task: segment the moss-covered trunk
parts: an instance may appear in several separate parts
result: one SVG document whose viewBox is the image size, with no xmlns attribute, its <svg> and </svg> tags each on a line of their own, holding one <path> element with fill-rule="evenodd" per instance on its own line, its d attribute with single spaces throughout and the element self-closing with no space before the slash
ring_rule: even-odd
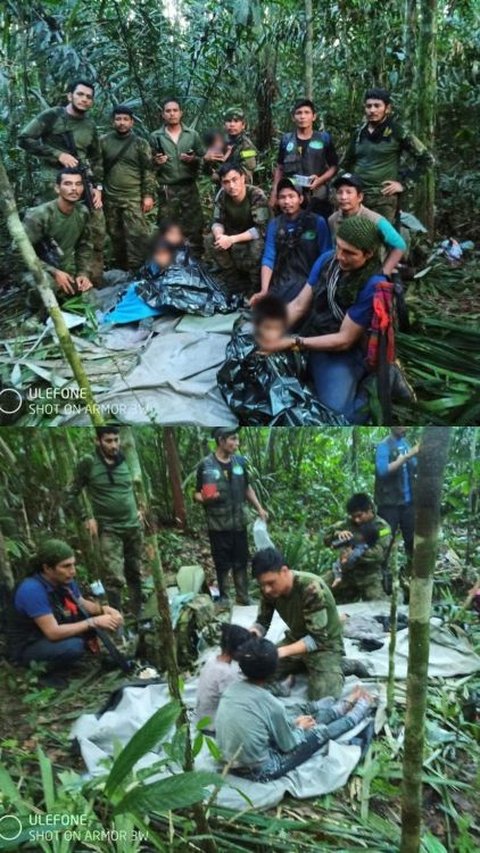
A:
<svg viewBox="0 0 480 853">
<path fill-rule="evenodd" d="M 13 192 L 4 166 L 0 159 L 0 208 L 5 218 L 9 232 L 21 255 L 27 269 L 32 275 L 37 289 L 44 305 L 51 317 L 61 350 L 71 368 L 76 381 L 83 394 L 88 413 L 94 425 L 99 426 L 103 425 L 103 419 L 95 401 L 89 380 L 65 322 L 59 305 L 49 279 L 36 254 L 19 217 Z"/>
<path fill-rule="evenodd" d="M 429 650 L 429 625 L 434 571 L 440 522 L 440 511 L 442 488 L 451 428 L 426 427 L 423 434 L 418 461 L 418 476 L 415 501 L 415 539 L 410 590 L 409 625 L 409 648 L 402 793 L 402 832 L 400 853 L 418 853 L 420 846 L 422 791 L 422 775 Z"/>
<path fill-rule="evenodd" d="M 185 529 L 186 525 L 186 509 L 184 496 L 182 487 L 181 468 L 175 436 L 174 428 L 170 427 L 165 427 L 163 431 L 163 439 L 166 461 L 172 490 L 174 518 L 176 523 L 180 528 Z"/>
<path fill-rule="evenodd" d="M 313 5 L 312 0 L 305 0 L 305 40 L 304 44 L 305 66 L 305 97 L 313 100 L 313 12 Z"/>
</svg>

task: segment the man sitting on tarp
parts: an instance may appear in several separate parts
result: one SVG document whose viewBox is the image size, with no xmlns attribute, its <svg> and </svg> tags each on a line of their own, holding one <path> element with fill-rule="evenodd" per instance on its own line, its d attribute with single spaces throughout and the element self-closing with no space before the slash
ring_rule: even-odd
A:
<svg viewBox="0 0 480 853">
<path fill-rule="evenodd" d="M 281 340 L 287 331 L 288 317 L 286 303 L 277 296 L 268 294 L 255 304 L 253 311 L 253 331 L 236 324 L 232 338 L 226 347 L 226 360 L 217 374 L 218 386 L 227 404 L 243 425 L 273 424 L 283 426 L 329 424 L 340 425 L 348 423 L 344 418 L 330 411 L 318 401 L 307 385 L 306 359 L 299 352 L 291 351 L 267 354 L 263 350 L 263 345 Z"/>
<path fill-rule="evenodd" d="M 284 705 L 268 690 L 268 681 L 275 673 L 278 661 L 278 648 L 266 639 L 252 639 L 240 647 L 237 655 L 240 668 L 246 679 L 232 683 L 222 695 L 216 717 L 216 738 L 222 752 L 224 762 L 229 765 L 229 772 L 257 782 L 266 782 L 280 778 L 307 760 L 331 739 L 337 738 L 351 730 L 370 713 L 374 705 L 374 698 L 361 688 L 356 688 L 346 699 L 335 701 L 331 698 L 306 703 L 301 715 L 291 720 Z"/>
<path fill-rule="evenodd" d="M 76 574 L 74 550 L 66 543 L 56 539 L 49 539 L 40 548 L 32 563 L 33 572 L 16 586 L 14 591 L 8 617 L 7 631 L 9 656 L 16 663 L 27 665 L 31 662 L 44 662 L 49 671 L 68 671 L 86 652 L 89 641 L 93 639 L 92 629 L 97 627 L 116 632 L 123 622 L 122 615 L 114 608 L 83 598 L 74 579 Z M 91 615 L 85 619 L 78 605 Z"/>
<path fill-rule="evenodd" d="M 252 560 L 252 568 L 261 590 L 261 601 L 258 616 L 251 630 L 259 636 L 264 636 L 268 631 L 276 610 L 287 626 L 286 638 L 279 645 L 279 660 L 275 676 L 279 680 L 290 674 L 306 673 L 308 680 L 308 699 L 318 699 L 328 696 L 337 697 L 341 695 L 344 679 L 342 670 L 343 640 L 342 627 L 332 593 L 321 578 L 311 573 L 291 570 L 280 552 L 274 548 L 266 548 L 256 552 Z"/>
</svg>

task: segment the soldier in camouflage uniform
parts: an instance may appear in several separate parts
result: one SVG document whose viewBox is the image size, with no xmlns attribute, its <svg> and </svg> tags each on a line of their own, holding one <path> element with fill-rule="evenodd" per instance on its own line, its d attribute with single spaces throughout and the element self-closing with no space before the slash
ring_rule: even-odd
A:
<svg viewBox="0 0 480 853">
<path fill-rule="evenodd" d="M 343 643 L 342 628 L 332 593 L 320 577 L 310 573 L 293 571 L 286 565 L 282 554 L 272 547 L 257 551 L 252 560 L 253 573 L 261 587 L 261 603 L 257 619 L 251 630 L 261 638 L 267 633 L 276 610 L 287 626 L 286 638 L 278 645 L 279 661 L 275 678 L 279 680 L 290 674 L 306 672 L 308 679 L 308 699 L 315 700 L 327 696 L 340 697 L 344 680 L 342 669 Z"/>
<path fill-rule="evenodd" d="M 325 544 L 329 547 L 334 540 L 345 540 L 346 547 L 361 525 L 371 523 L 377 528 L 379 536 L 377 543 L 366 550 L 364 554 L 355 561 L 352 567 L 344 571 L 341 582 L 334 586 L 335 599 L 340 602 L 350 602 L 358 600 L 376 600 L 386 598 L 383 583 L 383 575 L 385 570 L 391 543 L 391 529 L 387 522 L 376 514 L 373 501 L 367 494 L 357 493 L 352 496 L 347 503 L 346 507 L 348 518 L 332 526 L 325 536 Z"/>
<path fill-rule="evenodd" d="M 414 185 L 415 181 L 434 165 L 434 159 L 422 142 L 412 133 L 401 125 L 391 114 L 391 96 L 385 89 L 374 88 L 367 91 L 365 97 L 365 110 L 366 120 L 353 134 L 341 165 L 345 171 L 354 173 L 362 182 L 364 189 L 364 205 L 385 217 L 389 222 L 394 222 L 398 209 L 399 199 L 404 190 Z M 407 155 L 415 161 L 414 169 L 401 169 L 402 155 Z"/>
<path fill-rule="evenodd" d="M 156 184 L 152 161 L 152 153 L 149 143 L 133 132 L 134 120 L 133 114 L 129 106 L 119 105 L 112 112 L 114 130 L 101 137 L 100 142 L 103 160 L 104 176 L 104 204 L 107 229 L 111 240 L 113 252 L 113 265 L 117 268 L 127 270 L 136 270 L 143 264 L 147 256 L 151 228 L 145 215 L 154 208 L 155 202 Z"/>
<path fill-rule="evenodd" d="M 90 289 L 93 285 L 89 277 L 93 252 L 90 228 L 90 219 L 87 209 L 79 203 L 83 193 L 83 178 L 74 168 L 64 168 L 58 173 L 55 186 L 58 198 L 27 210 L 23 224 L 31 243 L 42 261 L 42 266 L 52 277 L 56 285 L 62 293 L 70 295 Z"/>
<path fill-rule="evenodd" d="M 66 503 L 67 509 L 73 509 L 84 518 L 85 526 L 92 536 L 98 536 L 103 564 L 103 580 L 109 603 L 121 611 L 122 590 L 127 586 L 129 595 L 129 610 L 138 619 L 141 607 L 141 560 L 143 540 L 141 522 L 141 514 L 137 507 L 132 478 L 128 465 L 120 449 L 119 428 L 109 426 L 97 428 L 96 453 L 82 458 L 78 463 L 73 482 L 69 488 Z M 79 497 L 84 488 L 87 492 L 93 513 L 93 518 L 87 510 L 83 510 Z"/>
<path fill-rule="evenodd" d="M 203 249 L 203 213 L 196 181 L 204 153 L 204 147 L 198 133 L 182 124 L 183 114 L 180 103 L 174 99 L 169 99 L 164 102 L 162 115 L 165 125 L 151 134 L 150 141 L 159 187 L 159 204 L 158 211 L 159 221 L 170 218 L 178 220 L 190 242 L 193 254 L 201 256 Z"/>
<path fill-rule="evenodd" d="M 105 237 L 105 221 L 102 209 L 103 170 L 98 133 L 94 121 L 86 114 L 92 106 L 94 98 L 94 86 L 89 81 L 75 80 L 69 88 L 67 107 L 60 106 L 45 110 L 28 123 L 21 131 L 19 137 L 19 144 L 28 153 L 33 154 L 42 161 L 42 167 L 39 186 L 42 199 L 50 200 L 57 171 L 62 167 L 86 166 L 91 179 L 93 208 L 90 212 L 90 229 L 93 247 L 93 255 L 91 276 L 94 284 L 100 285 L 103 271 L 103 249 Z M 75 154 L 68 149 L 73 141 Z"/>
<path fill-rule="evenodd" d="M 219 171 L 222 187 L 215 200 L 211 238 L 207 238 L 207 247 L 218 265 L 225 273 L 225 283 L 231 293 L 241 293 L 249 298 L 258 290 L 260 278 L 260 264 L 263 253 L 265 233 L 270 215 L 268 201 L 264 193 L 260 188 L 247 185 L 245 173 L 241 166 L 224 164 Z"/>
<path fill-rule="evenodd" d="M 253 173 L 257 164 L 257 152 L 253 143 L 245 131 L 246 127 L 244 110 L 237 107 L 229 107 L 224 114 L 224 124 L 226 135 L 222 152 L 214 146 L 205 153 L 204 162 L 211 165 L 217 182 L 218 176 L 215 169 L 224 163 L 242 166 L 247 176 L 248 184 L 253 182 Z"/>
</svg>

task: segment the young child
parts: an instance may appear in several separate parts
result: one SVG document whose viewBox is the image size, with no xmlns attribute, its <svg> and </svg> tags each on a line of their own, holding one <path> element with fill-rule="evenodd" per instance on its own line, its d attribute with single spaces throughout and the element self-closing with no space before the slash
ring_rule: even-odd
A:
<svg viewBox="0 0 480 853">
<path fill-rule="evenodd" d="M 242 676 L 235 658 L 241 645 L 251 638 L 250 632 L 244 628 L 235 624 L 223 623 L 221 630 L 221 654 L 211 657 L 204 665 L 200 674 L 197 692 L 197 702 L 195 712 L 195 717 L 197 721 L 209 716 L 210 721 L 204 731 L 208 733 L 214 732 L 215 726 L 215 718 L 221 696 L 226 688 Z"/>
<path fill-rule="evenodd" d="M 370 713 L 375 703 L 374 697 L 361 688 L 357 688 L 345 699 L 309 703 L 309 708 L 313 713 L 302 715 L 291 721 L 285 706 L 267 688 L 267 680 L 272 677 L 276 669 L 278 657 L 277 647 L 268 640 L 252 638 L 239 649 L 237 656 L 240 668 L 247 680 L 233 682 L 222 695 L 216 717 L 216 739 L 222 751 L 224 761 L 231 766 L 231 772 L 256 781 L 268 781 L 279 778 L 307 760 L 331 739 L 337 738 L 354 727 Z"/>
<path fill-rule="evenodd" d="M 344 579 L 343 573 L 353 568 L 358 559 L 371 547 L 372 547 L 379 541 L 379 531 L 375 525 L 370 522 L 366 522 L 358 527 L 357 532 L 353 535 L 351 540 L 342 544 L 342 549 L 339 557 L 333 566 L 334 580 L 331 587 L 337 587 Z"/>
<path fill-rule="evenodd" d="M 301 353 L 291 350 L 266 355 L 261 348 L 285 336 L 288 323 L 288 310 L 283 300 L 273 295 L 267 295 L 255 304 L 252 314 L 253 327 L 250 332 L 237 327 L 226 349 L 226 360 L 217 375 L 218 386 L 228 405 L 243 425 L 289 425 L 342 424 L 347 423 L 321 405 L 312 394 L 307 384 L 306 359 Z"/>
</svg>

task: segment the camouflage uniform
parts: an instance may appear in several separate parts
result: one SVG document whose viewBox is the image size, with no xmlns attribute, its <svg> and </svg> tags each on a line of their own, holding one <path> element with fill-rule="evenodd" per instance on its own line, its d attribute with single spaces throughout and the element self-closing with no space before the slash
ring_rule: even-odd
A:
<svg viewBox="0 0 480 853">
<path fill-rule="evenodd" d="M 80 162 L 89 168 L 93 185 L 101 185 L 103 178 L 103 168 L 98 133 L 94 121 L 87 115 L 80 119 L 71 117 L 64 107 L 56 107 L 43 111 L 26 125 L 19 134 L 19 145 L 29 153 L 41 159 L 42 165 L 39 176 L 39 193 L 41 198 L 47 200 L 54 197 L 54 186 L 57 173 L 63 167 L 57 157 L 63 153 L 68 153 L 68 143 L 64 135 L 71 131 Z M 91 279 L 95 284 L 100 285 L 103 271 L 103 250 L 105 239 L 105 221 L 102 209 L 90 211 L 90 230 L 93 252 L 91 268 Z"/>
<path fill-rule="evenodd" d="M 114 130 L 101 137 L 100 142 L 104 167 L 104 201 L 106 224 L 112 245 L 114 266 L 121 269 L 137 270 L 146 261 L 151 230 L 148 220 L 141 207 L 143 199 L 148 196 L 155 198 L 156 192 L 156 183 L 152 163 L 152 155 L 149 143 L 132 132 L 128 134 L 119 134 Z"/>
<path fill-rule="evenodd" d="M 75 277 L 81 275 L 90 277 L 93 250 L 91 234 L 90 217 L 86 208 L 80 204 L 76 204 L 70 215 L 63 214 L 59 209 L 57 198 L 27 210 L 23 224 L 31 243 L 36 250 L 39 246 L 40 242 L 46 239 L 53 239 L 58 245 L 63 255 L 59 254 L 57 266 L 46 262 L 42 264 L 48 273 L 52 273 L 55 269 L 59 269 Z"/>
<path fill-rule="evenodd" d="M 200 197 L 196 183 L 201 160 L 205 152 L 200 136 L 196 131 L 182 126 L 182 130 L 176 144 L 167 132 L 165 127 L 153 132 L 150 137 L 150 143 L 153 154 L 159 153 L 159 145 L 169 159 L 163 166 L 155 166 L 159 187 L 159 199 L 158 216 L 159 222 L 172 217 L 178 220 L 190 242 L 194 254 L 200 256 L 203 251 L 203 231 L 204 223 Z M 192 150 L 197 158 L 195 163 L 184 163 L 179 156 L 187 153 Z"/>
<path fill-rule="evenodd" d="M 246 200 L 238 205 L 229 198 L 222 188 L 216 196 L 213 217 L 213 226 L 219 224 L 223 226 L 225 235 L 236 235 L 255 227 L 259 235 L 257 239 L 235 244 L 229 250 L 214 249 L 214 238 L 211 234 L 206 240 L 207 250 L 214 258 L 219 267 L 225 272 L 225 282 L 230 293 L 242 293 L 247 297 L 258 291 L 261 260 L 263 255 L 265 232 L 270 216 L 267 198 L 260 188 L 252 186 L 246 186 Z"/>
<path fill-rule="evenodd" d="M 383 586 L 383 573 L 386 559 L 391 539 L 391 529 L 387 522 L 377 515 L 372 520 L 379 533 L 379 538 L 375 545 L 369 547 L 361 557 L 357 559 L 352 567 L 346 570 L 346 577 L 342 579 L 341 583 L 332 590 L 337 602 L 352 602 L 358 600 L 377 600 L 386 598 Z M 347 518 L 342 522 L 335 524 L 325 536 L 325 544 L 329 546 L 340 530 L 348 530 L 355 534 L 358 530 L 358 526 L 353 523 L 351 519 Z"/>
<path fill-rule="evenodd" d="M 344 679 L 342 671 L 343 641 L 342 628 L 332 594 L 322 579 L 311 573 L 293 571 L 294 578 L 292 590 L 288 595 L 271 600 L 262 595 L 260 609 L 255 626 L 263 633 L 268 632 L 275 610 L 288 626 L 287 634 L 280 646 L 292 644 L 302 639 L 306 642 L 308 650 L 306 654 L 280 659 L 276 673 L 276 679 L 282 679 L 292 673 L 306 672 L 308 677 L 308 699 L 315 700 L 327 696 L 337 697 L 341 695 Z"/>
<path fill-rule="evenodd" d="M 102 577 L 110 605 L 121 608 L 121 592 L 127 584 L 129 592 L 129 605 L 134 615 L 138 615 L 141 605 L 141 562 L 143 539 L 141 526 L 138 515 L 131 474 L 124 458 L 120 453 L 115 465 L 108 465 L 98 451 L 94 456 L 89 455 L 80 459 L 76 469 L 73 482 L 69 488 L 65 505 L 67 510 L 73 509 L 84 518 L 93 517 L 97 520 L 99 531 L 99 541 L 102 558 Z M 80 502 L 80 493 L 86 488 L 91 503 L 92 513 Z"/>
<path fill-rule="evenodd" d="M 363 123 L 353 134 L 341 165 L 343 170 L 353 172 L 362 180 L 364 187 L 364 206 L 379 213 L 391 222 L 394 222 L 399 202 L 398 194 L 391 196 L 381 195 L 383 181 L 400 181 L 406 189 L 410 187 L 434 164 L 434 159 L 425 146 L 415 135 L 406 129 L 393 118 L 389 116 L 371 134 L 368 129 L 368 123 Z M 403 154 L 415 159 L 414 169 L 401 169 L 401 160 Z"/>
</svg>

